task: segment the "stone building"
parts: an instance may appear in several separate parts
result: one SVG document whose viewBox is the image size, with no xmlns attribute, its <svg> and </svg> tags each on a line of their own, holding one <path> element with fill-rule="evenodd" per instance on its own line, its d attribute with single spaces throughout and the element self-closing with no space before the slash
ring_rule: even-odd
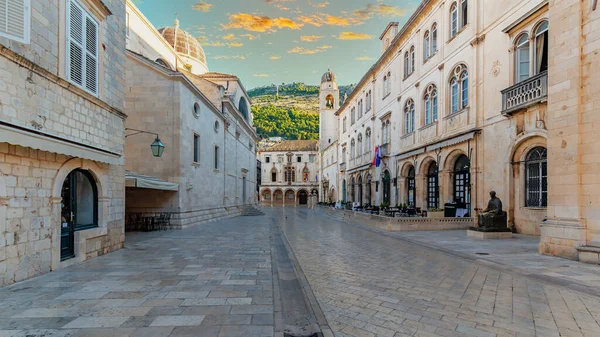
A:
<svg viewBox="0 0 600 337">
<path fill-rule="evenodd" d="M 319 201 L 327 203 L 338 201 L 337 185 L 338 159 L 340 150 L 338 144 L 339 126 L 335 112 L 340 106 L 340 95 L 336 75 L 329 70 L 321 77 L 320 93 L 319 97 L 320 103 L 320 126 L 319 130 L 320 142 L 320 168 L 321 182 L 319 187 L 321 197 Z"/>
<path fill-rule="evenodd" d="M 250 112 L 250 100 L 239 78 L 233 75 L 209 72 L 206 57 L 200 43 L 190 34 L 180 28 L 177 19 L 174 26 L 156 29 L 131 1 L 127 1 L 127 43 L 125 105 L 128 117 L 126 125 L 128 129 L 125 146 L 127 175 L 126 206 L 127 214 L 147 214 L 172 213 L 171 226 L 184 227 L 209 220 L 238 215 L 244 205 L 257 203 L 256 146 L 258 137 L 252 125 L 252 116 Z M 165 145 L 163 156 L 159 158 L 151 157 L 150 147 L 155 133 Z M 145 184 L 147 177 L 165 184 Z M 136 130 L 147 132 L 138 135 Z"/>
<path fill-rule="evenodd" d="M 125 25 L 125 0 L 74 0 L 54 1 L 33 0 L 29 1 L 9 1 L 7 5 L 10 13 L 0 27 L 0 285 L 13 283 L 119 249 L 124 243 L 124 151 Z"/>
<path fill-rule="evenodd" d="M 510 0 L 500 2 L 424 0 L 403 27 L 391 22 L 381 35 L 382 55 L 360 81 L 356 88 L 337 112 L 339 127 L 339 167 L 337 180 L 339 199 L 374 205 L 383 203 L 412 205 L 425 210 L 443 208 L 445 203 L 456 202 L 462 205 L 461 215 L 473 215 L 476 208 L 486 208 L 489 190 L 495 190 L 503 201 L 509 217 L 509 224 L 522 233 L 540 235 L 540 224 L 547 215 L 547 120 L 548 42 L 551 35 L 548 2 L 543 0 L 527 1 Z M 371 165 L 377 148 L 381 155 L 381 166 Z"/>
<path fill-rule="evenodd" d="M 258 154 L 262 169 L 262 183 L 260 187 L 260 198 L 262 206 L 301 206 L 308 205 L 311 200 L 318 200 L 319 188 L 318 180 L 319 168 L 319 140 L 292 140 L 290 141 L 283 141 L 275 145 L 261 150 Z"/>
</svg>

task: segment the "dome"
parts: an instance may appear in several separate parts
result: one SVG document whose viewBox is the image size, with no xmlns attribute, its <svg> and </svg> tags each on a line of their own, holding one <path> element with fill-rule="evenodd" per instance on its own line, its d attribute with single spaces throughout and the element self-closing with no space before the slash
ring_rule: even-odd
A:
<svg viewBox="0 0 600 337">
<path fill-rule="evenodd" d="M 321 83 L 330 82 L 336 82 L 336 75 L 332 72 L 329 70 L 324 74 L 323 74 Z"/>
<path fill-rule="evenodd" d="M 200 63 L 208 68 L 204 51 L 199 41 L 189 33 L 179 28 L 179 23 L 176 19 L 174 27 L 165 27 L 158 30 L 158 31 L 163 37 L 169 45 L 171 45 L 178 54 L 188 57 Z"/>
</svg>

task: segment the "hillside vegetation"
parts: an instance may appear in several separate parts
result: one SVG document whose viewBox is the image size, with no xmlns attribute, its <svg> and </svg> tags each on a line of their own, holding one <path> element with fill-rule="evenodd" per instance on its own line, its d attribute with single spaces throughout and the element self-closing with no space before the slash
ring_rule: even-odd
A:
<svg viewBox="0 0 600 337">
<path fill-rule="evenodd" d="M 279 86 L 279 96 L 275 86 L 269 86 L 252 89 L 248 93 L 253 102 L 252 109 L 254 117 L 254 123 L 260 136 L 264 138 L 273 137 L 283 137 L 290 140 L 305 139 L 318 139 L 319 127 L 319 86 L 300 83 L 294 83 Z M 352 86 L 340 86 L 341 98 L 351 90 Z"/>
</svg>

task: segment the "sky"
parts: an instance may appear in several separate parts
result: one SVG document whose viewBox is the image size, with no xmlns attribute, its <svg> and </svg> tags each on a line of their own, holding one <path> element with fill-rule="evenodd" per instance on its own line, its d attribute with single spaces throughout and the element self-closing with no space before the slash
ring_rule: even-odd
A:
<svg viewBox="0 0 600 337">
<path fill-rule="evenodd" d="M 340 85 L 356 84 L 381 54 L 381 43 L 379 37 L 389 22 L 396 21 L 402 25 L 417 7 L 421 0 L 134 0 L 134 2 L 156 28 L 172 26 L 176 15 L 180 22 L 180 27 L 195 36 L 201 43 L 207 56 L 209 70 L 232 74 L 240 78 L 247 89 L 268 85 L 295 82 L 303 82 L 307 84 L 319 84 L 321 76 L 329 67 L 336 74 Z"/>
</svg>

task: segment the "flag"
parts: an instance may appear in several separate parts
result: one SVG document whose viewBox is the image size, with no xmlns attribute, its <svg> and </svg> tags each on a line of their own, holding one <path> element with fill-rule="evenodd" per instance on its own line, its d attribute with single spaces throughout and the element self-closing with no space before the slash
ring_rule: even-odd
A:
<svg viewBox="0 0 600 337">
<path fill-rule="evenodd" d="M 381 151 L 379 147 L 377 147 L 376 152 L 376 167 L 379 167 L 381 163 Z"/>
<path fill-rule="evenodd" d="M 372 163 L 372 165 L 377 165 L 378 167 L 377 161 L 378 163 L 378 151 L 379 147 L 376 147 L 374 153 L 374 157 Z"/>
</svg>

